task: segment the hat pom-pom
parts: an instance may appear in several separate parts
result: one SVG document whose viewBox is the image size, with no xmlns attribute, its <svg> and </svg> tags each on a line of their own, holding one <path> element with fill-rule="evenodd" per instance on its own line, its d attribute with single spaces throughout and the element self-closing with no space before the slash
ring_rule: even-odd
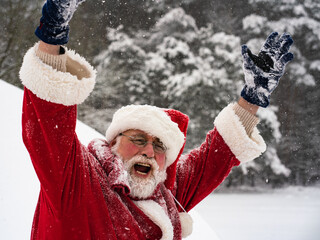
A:
<svg viewBox="0 0 320 240">
<path fill-rule="evenodd" d="M 193 229 L 193 220 L 191 216 L 186 212 L 180 212 L 179 214 L 181 225 L 181 232 L 182 238 L 186 238 L 187 237 L 192 233 Z"/>
</svg>

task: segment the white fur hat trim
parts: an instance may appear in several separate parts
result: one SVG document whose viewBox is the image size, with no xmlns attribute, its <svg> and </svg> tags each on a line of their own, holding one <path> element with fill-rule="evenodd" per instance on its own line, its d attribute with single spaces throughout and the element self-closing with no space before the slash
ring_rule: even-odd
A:
<svg viewBox="0 0 320 240">
<path fill-rule="evenodd" d="M 166 152 L 166 166 L 171 165 L 176 159 L 184 143 L 185 138 L 183 133 L 180 130 L 177 123 L 173 122 L 169 116 L 160 108 L 154 106 L 146 105 L 129 105 L 119 109 L 114 115 L 111 123 L 109 127 L 106 132 L 106 139 L 109 143 L 117 136 L 121 133 L 127 130 L 134 129 L 140 130 L 145 132 L 151 135 L 159 138 L 168 149 Z"/>
</svg>

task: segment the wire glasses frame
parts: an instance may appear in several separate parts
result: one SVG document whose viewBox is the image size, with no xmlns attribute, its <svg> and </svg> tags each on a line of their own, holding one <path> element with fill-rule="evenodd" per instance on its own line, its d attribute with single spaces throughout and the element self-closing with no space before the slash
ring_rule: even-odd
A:
<svg viewBox="0 0 320 240">
<path fill-rule="evenodd" d="M 145 146 L 149 143 L 151 143 L 155 152 L 158 153 L 164 153 L 167 151 L 167 147 L 160 141 L 147 141 L 144 137 L 140 136 L 132 136 L 126 135 L 122 133 L 120 133 L 119 136 L 124 136 L 128 138 L 134 145 L 140 148 L 146 147 Z"/>
</svg>

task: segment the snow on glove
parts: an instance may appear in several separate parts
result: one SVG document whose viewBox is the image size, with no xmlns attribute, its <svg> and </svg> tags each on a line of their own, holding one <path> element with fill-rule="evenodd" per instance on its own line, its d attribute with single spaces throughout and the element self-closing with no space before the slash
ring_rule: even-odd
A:
<svg viewBox="0 0 320 240">
<path fill-rule="evenodd" d="M 276 32 L 271 33 L 257 56 L 251 53 L 250 49 L 245 45 L 242 46 L 242 54 L 244 62 L 243 67 L 245 78 L 245 85 L 240 95 L 247 101 L 255 105 L 263 107 L 267 107 L 269 104 L 271 94 L 277 86 L 281 77 L 284 73 L 285 65 L 293 59 L 293 54 L 288 51 L 293 42 L 293 41 L 290 35 L 285 33 L 278 38 L 278 33 Z"/>
<path fill-rule="evenodd" d="M 86 0 L 47 0 L 42 9 L 42 16 L 40 20 L 40 26 L 36 29 L 35 33 L 38 38 L 44 42 L 55 45 L 62 45 L 67 43 L 69 38 L 69 22 L 71 19 L 79 4 Z"/>
</svg>

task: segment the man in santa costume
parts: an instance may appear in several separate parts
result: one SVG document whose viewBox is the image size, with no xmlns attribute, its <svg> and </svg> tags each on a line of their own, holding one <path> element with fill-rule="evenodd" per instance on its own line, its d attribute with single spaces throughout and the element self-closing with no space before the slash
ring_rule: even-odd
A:
<svg viewBox="0 0 320 240">
<path fill-rule="evenodd" d="M 20 72 L 20 77 L 25 87 L 22 118 L 23 130 L 23 139 L 41 184 L 41 188 L 33 223 L 31 239 L 133 239 L 180 239 L 192 233 L 192 221 L 187 212 L 209 194 L 226 178 L 232 167 L 254 159 L 264 151 L 266 146 L 256 127 L 258 120 L 255 114 L 259 107 L 268 107 L 270 95 L 277 85 L 286 65 L 294 56 L 288 52 L 293 41 L 287 33 L 279 37 L 277 33 L 272 33 L 267 39 L 258 56 L 253 55 L 246 46 L 241 47 L 244 61 L 245 85 L 238 103 L 232 103 L 223 110 L 214 121 L 214 129 L 208 132 L 205 142 L 198 148 L 185 155 L 181 155 L 184 147 L 188 122 L 188 117 L 179 111 L 144 105 L 131 105 L 121 108 L 114 114 L 112 122 L 106 133 L 106 139 L 92 141 L 87 147 L 80 144 L 75 132 L 77 111 L 77 105 L 83 102 L 94 88 L 96 72 L 87 61 L 73 51 L 61 46 L 68 41 L 69 23 L 75 10 L 82 1 L 76 0 L 48 0 L 43 7 L 41 21 L 36 33 L 40 40 L 26 53 Z"/>
</svg>

